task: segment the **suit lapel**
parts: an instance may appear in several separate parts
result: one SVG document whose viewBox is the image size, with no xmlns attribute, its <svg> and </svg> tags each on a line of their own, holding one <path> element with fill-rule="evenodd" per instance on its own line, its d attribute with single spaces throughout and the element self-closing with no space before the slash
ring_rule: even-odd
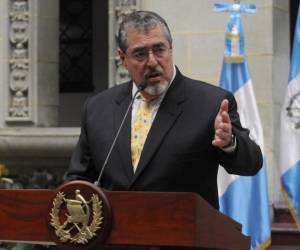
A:
<svg viewBox="0 0 300 250">
<path fill-rule="evenodd" d="M 182 77 L 179 71 L 177 71 L 177 74 L 174 80 L 162 102 L 160 106 L 157 114 L 150 130 L 148 134 L 136 172 L 132 180 L 131 186 L 137 180 L 152 158 L 165 138 L 168 132 L 172 127 L 180 115 L 182 111 L 182 104 L 184 100 L 184 84 L 182 81 Z"/>
<path fill-rule="evenodd" d="M 131 180 L 133 175 L 131 160 L 131 143 L 130 145 L 131 137 L 131 109 L 128 115 L 120 132 L 119 137 L 116 144 L 120 153 L 121 158 L 123 167 L 129 180 Z M 116 135 L 128 107 L 132 98 L 132 94 L 131 90 L 132 88 L 132 84 L 128 84 L 120 93 L 116 99 L 116 107 L 114 117 L 114 130 Z"/>
</svg>

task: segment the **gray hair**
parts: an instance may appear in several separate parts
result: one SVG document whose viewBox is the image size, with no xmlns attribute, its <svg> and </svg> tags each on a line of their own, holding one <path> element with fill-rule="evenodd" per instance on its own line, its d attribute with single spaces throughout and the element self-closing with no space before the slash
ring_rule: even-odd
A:
<svg viewBox="0 0 300 250">
<path fill-rule="evenodd" d="M 135 11 L 125 16 L 121 24 L 120 25 L 118 34 L 117 38 L 117 42 L 120 49 L 124 52 L 126 52 L 128 46 L 127 41 L 127 37 L 128 31 L 132 29 L 133 30 L 140 32 L 146 32 L 159 26 L 163 32 L 170 45 L 172 45 L 172 38 L 171 33 L 168 26 L 166 22 L 162 17 L 157 14 L 153 12 L 147 11 Z"/>
</svg>

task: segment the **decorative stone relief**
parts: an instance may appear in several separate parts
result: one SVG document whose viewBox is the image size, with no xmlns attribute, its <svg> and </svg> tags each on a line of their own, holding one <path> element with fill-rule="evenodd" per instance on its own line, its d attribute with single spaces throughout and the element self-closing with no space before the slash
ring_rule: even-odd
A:
<svg viewBox="0 0 300 250">
<path fill-rule="evenodd" d="M 28 53 L 29 27 L 29 5 L 28 0 L 11 0 L 10 24 L 9 33 L 10 44 L 10 48 L 11 56 L 10 55 L 9 90 L 10 94 L 9 97 L 9 101 L 8 116 L 7 121 L 28 121 L 30 114 L 28 97 L 29 91 L 29 57 Z"/>
<path fill-rule="evenodd" d="M 138 1 L 136 0 L 119 0 L 118 3 L 115 8 L 116 31 L 115 37 L 116 36 L 117 38 L 117 33 L 120 25 L 124 16 L 138 9 Z M 122 63 L 120 58 L 119 55 L 115 55 L 116 75 L 116 83 L 119 84 L 123 82 L 128 81 L 130 78 L 128 71 L 122 66 Z"/>
</svg>

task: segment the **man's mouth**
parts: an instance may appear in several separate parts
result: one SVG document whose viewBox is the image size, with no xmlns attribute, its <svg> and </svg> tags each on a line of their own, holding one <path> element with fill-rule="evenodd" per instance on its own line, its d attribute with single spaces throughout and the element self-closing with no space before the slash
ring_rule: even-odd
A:
<svg viewBox="0 0 300 250">
<path fill-rule="evenodd" d="M 146 76 L 146 80 L 147 79 L 151 81 L 160 80 L 162 74 L 159 72 L 153 72 L 149 74 Z"/>
</svg>

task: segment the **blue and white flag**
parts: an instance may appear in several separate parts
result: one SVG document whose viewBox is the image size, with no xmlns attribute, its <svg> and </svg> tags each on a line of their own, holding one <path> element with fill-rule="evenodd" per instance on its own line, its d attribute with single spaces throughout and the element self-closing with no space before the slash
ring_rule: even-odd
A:
<svg viewBox="0 0 300 250">
<path fill-rule="evenodd" d="M 229 175 L 221 166 L 218 176 L 220 211 L 242 224 L 242 231 L 244 235 L 251 236 L 251 250 L 266 249 L 270 244 L 270 232 L 271 230 L 268 204 L 268 190 L 266 170 L 266 162 L 264 156 L 264 164 L 262 168 L 256 176 L 246 176 Z M 227 25 L 227 30 L 225 40 L 224 60 L 222 70 L 220 82 L 221 87 L 232 92 L 236 99 L 242 125 L 250 130 L 250 137 L 263 149 L 263 133 L 255 97 L 249 72 L 247 59 L 245 55 L 244 46 L 244 32 L 241 20 L 240 13 L 245 12 L 251 13 L 255 12 L 255 5 L 227 4 L 218 4 L 214 6 L 216 11 L 227 11 L 231 13 Z M 246 160 L 244 164 L 248 164 Z"/>
<path fill-rule="evenodd" d="M 289 81 L 281 115 L 280 161 L 281 179 L 284 195 L 287 201 L 292 214 L 296 222 L 298 228 L 300 231 L 300 218 L 299 220 L 300 212 L 300 9 L 298 9 L 298 14 L 295 31 L 290 69 Z"/>
</svg>

